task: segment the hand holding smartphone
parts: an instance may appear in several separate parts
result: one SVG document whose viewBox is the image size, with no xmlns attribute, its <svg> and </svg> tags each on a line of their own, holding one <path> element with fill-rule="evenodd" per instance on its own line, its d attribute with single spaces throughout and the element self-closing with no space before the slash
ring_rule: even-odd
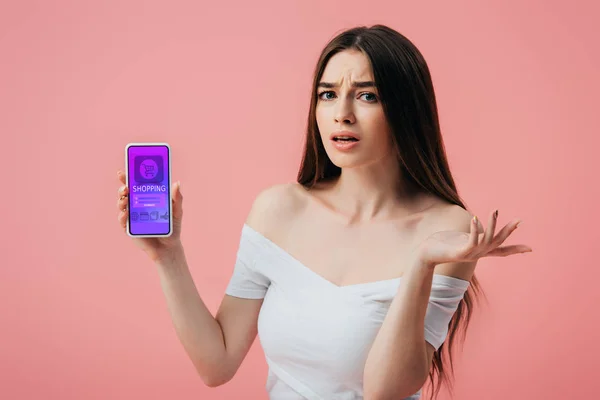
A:
<svg viewBox="0 0 600 400">
<path fill-rule="evenodd" d="M 129 143 L 125 149 L 125 172 L 121 171 L 117 172 L 118 178 L 122 185 L 119 190 L 117 205 L 119 212 L 118 220 L 122 228 L 127 232 L 128 236 L 135 238 L 134 242 L 146 252 L 154 262 L 166 255 L 172 255 L 173 251 L 182 251 L 180 239 L 182 214 L 182 197 L 179 186 L 171 184 L 171 149 L 167 143 Z"/>
<path fill-rule="evenodd" d="M 129 143 L 126 147 L 125 155 L 126 165 L 126 184 L 129 192 L 127 209 L 129 210 L 127 221 L 127 235 L 134 237 L 169 237 L 172 233 L 173 221 L 172 217 L 171 180 L 171 149 L 167 143 Z"/>
</svg>

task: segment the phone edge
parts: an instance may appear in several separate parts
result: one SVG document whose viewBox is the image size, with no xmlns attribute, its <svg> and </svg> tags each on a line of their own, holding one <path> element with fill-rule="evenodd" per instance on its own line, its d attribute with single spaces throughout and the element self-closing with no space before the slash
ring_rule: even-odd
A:
<svg viewBox="0 0 600 400">
<path fill-rule="evenodd" d="M 126 232 L 129 237 L 136 238 L 155 238 L 170 237 L 173 232 L 173 220 L 172 209 L 173 195 L 171 191 L 172 179 L 172 166 L 171 168 L 172 161 L 171 146 L 166 142 L 130 142 L 125 147 L 125 167 L 126 187 L 129 187 L 129 170 L 127 160 L 128 162 L 128 149 L 133 146 L 166 146 L 168 151 L 168 167 L 169 173 L 168 186 L 169 196 L 168 200 L 169 206 L 169 233 L 162 235 L 135 235 L 130 232 L 130 216 L 129 212 L 130 208 L 130 196 L 127 197 L 127 207 L 128 213 L 126 221 Z"/>
</svg>

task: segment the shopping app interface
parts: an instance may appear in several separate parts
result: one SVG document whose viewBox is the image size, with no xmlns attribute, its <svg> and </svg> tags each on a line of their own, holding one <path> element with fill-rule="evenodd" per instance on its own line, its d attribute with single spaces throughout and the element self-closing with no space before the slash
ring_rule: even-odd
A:
<svg viewBox="0 0 600 400">
<path fill-rule="evenodd" d="M 170 186 L 168 169 L 169 165 L 169 154 L 168 149 L 165 145 L 155 146 L 131 146 L 128 150 L 128 165 L 130 208 L 130 230 L 132 234 L 164 234 L 169 233 L 169 205 L 170 197 L 169 190 Z"/>
</svg>

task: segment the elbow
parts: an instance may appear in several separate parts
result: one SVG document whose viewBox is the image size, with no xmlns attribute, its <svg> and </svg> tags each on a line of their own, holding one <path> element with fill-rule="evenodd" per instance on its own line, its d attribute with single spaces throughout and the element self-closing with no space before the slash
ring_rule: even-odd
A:
<svg viewBox="0 0 600 400">
<path fill-rule="evenodd" d="M 222 385 L 223 385 L 229 381 L 229 379 L 223 379 L 211 377 L 207 377 L 203 376 L 202 379 L 204 383 L 207 387 L 214 388 L 218 387 Z"/>
<path fill-rule="evenodd" d="M 196 366 L 196 370 L 201 379 L 206 386 L 212 388 L 218 387 L 223 385 L 230 381 L 234 377 L 235 372 L 231 373 L 228 369 L 222 366 L 218 367 L 211 367 L 207 368 L 205 366 L 202 368 Z"/>
</svg>

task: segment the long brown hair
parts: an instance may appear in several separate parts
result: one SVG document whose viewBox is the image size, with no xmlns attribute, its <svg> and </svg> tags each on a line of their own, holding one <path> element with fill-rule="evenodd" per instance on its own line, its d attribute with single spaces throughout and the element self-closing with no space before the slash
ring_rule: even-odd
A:
<svg viewBox="0 0 600 400">
<path fill-rule="evenodd" d="M 356 27 L 338 34 L 324 48 L 318 60 L 314 73 L 304 152 L 297 178 L 298 183 L 309 189 L 318 182 L 339 176 L 342 170 L 333 164 L 327 155 L 321 139 L 316 119 L 317 87 L 329 59 L 338 52 L 346 50 L 360 50 L 369 58 L 382 106 L 392 132 L 392 140 L 396 149 L 398 161 L 403 177 L 420 189 L 467 209 L 458 193 L 447 161 L 438 118 L 437 105 L 429 69 L 420 51 L 405 36 L 384 25 L 375 25 L 371 27 Z M 474 304 L 481 289 L 477 278 L 473 275 L 470 286 L 449 323 L 447 340 L 434 354 L 429 377 L 433 388 L 430 399 L 436 398 L 444 380 L 452 393 L 452 382 L 445 370 L 443 353 L 449 358 L 451 374 L 453 378 L 452 351 L 459 332 L 464 343 Z"/>
</svg>

